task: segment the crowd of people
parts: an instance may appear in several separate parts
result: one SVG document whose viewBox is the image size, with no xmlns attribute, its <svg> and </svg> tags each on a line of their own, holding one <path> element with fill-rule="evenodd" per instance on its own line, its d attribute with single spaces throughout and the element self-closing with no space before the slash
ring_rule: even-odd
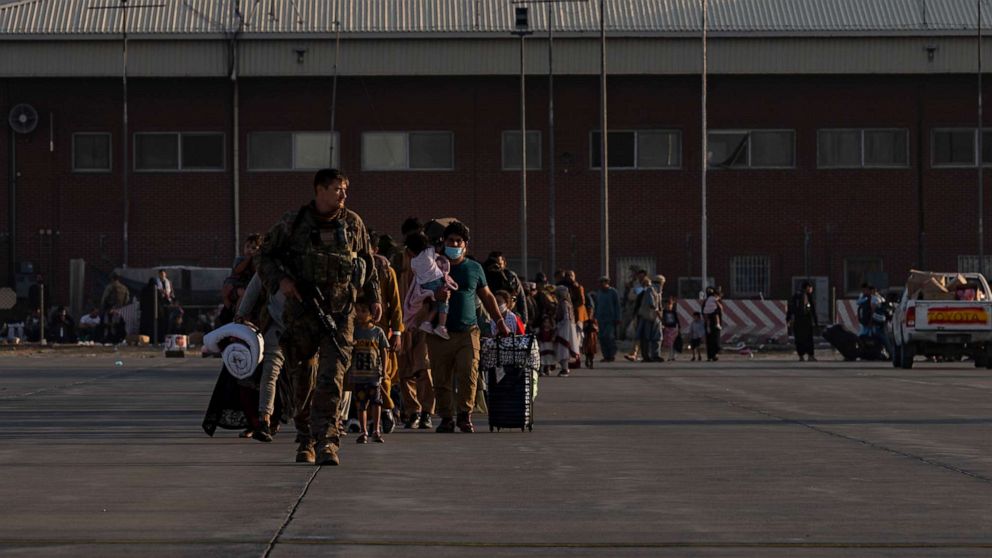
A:
<svg viewBox="0 0 992 558">
<path fill-rule="evenodd" d="M 533 282 L 523 280 L 509 268 L 504 254 L 494 250 L 483 260 L 472 256 L 470 227 L 454 218 L 423 222 L 411 216 L 401 225 L 401 241 L 368 230 L 360 216 L 345 207 L 350 183 L 338 170 L 324 169 L 314 176 L 314 200 L 285 214 L 265 235 L 251 236 L 224 290 L 225 317 L 258 331 L 265 340 L 261 364 L 253 377 L 238 381 L 235 396 L 221 394 L 223 371 L 203 425 L 209 434 L 218 426 L 245 428 L 241 435 L 268 443 L 282 422 L 294 421 L 298 462 L 337 465 L 341 439 L 351 427 L 358 443 L 382 442 L 397 424 L 409 429 L 433 429 L 438 433 L 474 432 L 473 414 L 485 407 L 479 363 L 482 337 L 533 333 L 539 344 L 542 374 L 567 377 L 583 365 L 592 368 L 600 351 L 602 363 L 616 360 L 618 339 L 631 338 L 639 342 L 627 359 L 657 363 L 682 351 L 682 325 L 674 297 L 663 297 L 664 277 L 649 279 L 643 270 L 634 270 L 621 295 L 608 277 L 601 277 L 596 288 L 587 292 L 572 270 L 557 270 L 551 278 L 539 272 Z M 711 289 L 690 329 L 695 361 L 706 336 L 707 359 L 717 360 L 722 307 L 719 290 Z M 226 401 L 238 409 L 221 409 Z"/>
</svg>

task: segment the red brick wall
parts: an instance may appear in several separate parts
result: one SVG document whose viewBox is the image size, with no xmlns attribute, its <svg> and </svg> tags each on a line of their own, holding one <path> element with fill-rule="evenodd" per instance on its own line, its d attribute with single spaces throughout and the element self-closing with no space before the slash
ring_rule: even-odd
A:
<svg viewBox="0 0 992 558">
<path fill-rule="evenodd" d="M 927 267 L 955 268 L 957 255 L 977 253 L 976 171 L 929 168 L 929 132 L 935 126 L 969 126 L 974 124 L 974 80 L 966 76 L 740 77 L 711 78 L 710 128 L 795 128 L 798 168 L 787 170 L 726 170 L 709 172 L 710 275 L 728 285 L 730 257 L 761 254 L 772 258 L 772 297 L 786 296 L 790 278 L 803 272 L 803 229 L 811 229 L 811 273 L 830 276 L 832 285 L 842 287 L 844 257 L 881 255 L 894 283 L 918 260 L 917 146 L 918 118 L 924 127 L 924 187 Z M 519 253 L 519 173 L 501 171 L 500 132 L 519 128 L 518 83 L 515 78 L 408 78 L 343 78 L 340 82 L 337 120 L 342 139 L 341 166 L 352 178 L 349 205 L 361 213 L 369 225 L 398 237 L 399 223 L 406 217 L 459 216 L 473 228 L 472 250 L 481 257 L 494 248 L 514 257 Z M 55 80 L 8 80 L 0 98 L 5 109 L 17 102 L 31 102 L 43 116 L 37 132 L 17 138 L 19 170 L 17 259 L 34 261 L 37 270 L 54 276 L 64 295 L 69 258 L 82 258 L 104 271 L 122 263 L 121 98 L 119 79 Z M 225 131 L 228 154 L 225 172 L 130 173 L 130 265 L 138 267 L 170 263 L 228 266 L 234 253 L 231 136 L 231 82 L 221 79 L 131 79 L 130 84 L 130 131 Z M 610 174 L 612 256 L 654 256 L 674 287 L 676 277 L 699 271 L 699 78 L 646 76 L 610 78 L 610 129 L 677 128 L 683 132 L 683 169 L 667 171 L 616 170 Z M 330 122 L 330 79 L 246 79 L 241 81 L 241 235 L 267 229 L 283 212 L 309 199 L 312 173 L 247 172 L 247 134 L 252 131 L 328 129 Z M 589 168 L 589 131 L 598 128 L 598 79 L 560 76 L 556 81 L 557 145 L 557 250 L 560 267 L 575 267 L 582 281 L 591 284 L 599 273 L 599 172 Z M 816 170 L 816 129 L 831 127 L 896 127 L 910 129 L 911 168 L 891 170 Z M 361 172 L 361 132 L 377 130 L 447 130 L 455 133 L 455 170 L 447 172 Z M 548 262 L 548 156 L 546 78 L 534 76 L 528 79 L 528 128 L 542 130 L 542 170 L 529 173 L 529 253 Z M 71 173 L 71 133 L 82 131 L 112 132 L 114 172 L 106 174 Z M 7 187 L 0 190 L 0 230 L 8 229 Z M 5 182 L 8 172 L 8 135 L 2 133 L 0 165 Z M 50 115 L 54 117 L 54 154 L 48 148 Z M 562 168 L 561 153 L 573 154 L 572 165 Z M 50 241 L 37 230 L 58 230 Z M 6 249 L 0 259 L 6 270 Z"/>
</svg>

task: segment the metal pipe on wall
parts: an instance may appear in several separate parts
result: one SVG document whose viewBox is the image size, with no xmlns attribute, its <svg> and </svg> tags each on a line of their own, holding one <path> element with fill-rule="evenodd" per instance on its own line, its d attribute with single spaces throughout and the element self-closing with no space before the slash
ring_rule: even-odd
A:
<svg viewBox="0 0 992 558">
<path fill-rule="evenodd" d="M 701 197 L 702 201 L 701 222 L 701 286 L 700 299 L 708 284 L 708 255 L 707 251 L 708 243 L 707 189 L 708 151 L 707 95 L 708 91 L 707 74 L 708 70 L 707 65 L 707 0 L 701 0 L 702 7 L 701 14 L 702 45 L 701 94 Z"/>
<path fill-rule="evenodd" d="M 123 216 L 123 230 L 122 267 L 127 269 L 129 260 L 129 188 L 128 109 L 128 85 L 127 81 L 128 63 L 128 38 L 127 33 L 128 11 L 127 0 L 121 0 L 123 13 L 122 22 L 122 34 L 123 38 L 122 55 L 123 62 L 122 67 L 122 89 L 123 107 L 122 130 L 122 154 Z"/>
<path fill-rule="evenodd" d="M 556 160 L 554 97 L 553 45 L 554 17 L 553 2 L 547 2 L 548 31 L 548 124 L 549 146 L 549 228 L 549 270 L 557 270 L 556 229 L 556 186 L 555 182 Z"/>
<path fill-rule="evenodd" d="M 606 51 L 605 0 L 600 0 L 599 4 L 600 12 L 600 108 L 600 127 L 601 199 L 601 276 L 609 276 L 610 250 L 609 221 L 608 162 L 607 92 L 606 75 Z"/>
<path fill-rule="evenodd" d="M 233 169 L 232 184 L 234 255 L 235 259 L 241 254 L 240 237 L 241 216 L 240 211 L 240 112 L 239 107 L 240 103 L 239 78 L 238 36 L 243 27 L 243 21 L 240 9 L 240 0 L 236 0 L 233 6 L 238 23 L 230 43 L 230 79 L 232 83 L 232 165 Z"/>
</svg>

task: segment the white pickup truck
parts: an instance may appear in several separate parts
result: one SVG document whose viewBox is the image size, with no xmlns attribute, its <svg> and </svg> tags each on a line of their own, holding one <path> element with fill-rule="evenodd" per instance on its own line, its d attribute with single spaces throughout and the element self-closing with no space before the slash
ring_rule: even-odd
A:
<svg viewBox="0 0 992 558">
<path fill-rule="evenodd" d="M 921 289 L 908 284 L 892 318 L 892 332 L 894 345 L 893 366 L 910 369 L 915 356 L 938 356 L 957 360 L 965 356 L 973 357 L 976 366 L 992 367 L 992 292 L 984 276 L 978 273 L 929 273 L 935 279 L 934 284 L 946 285 L 945 291 Z"/>
</svg>

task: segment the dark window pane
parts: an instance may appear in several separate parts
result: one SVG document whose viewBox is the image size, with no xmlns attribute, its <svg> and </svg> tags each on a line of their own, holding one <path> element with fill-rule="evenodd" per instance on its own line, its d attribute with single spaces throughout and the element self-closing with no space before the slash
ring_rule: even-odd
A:
<svg viewBox="0 0 992 558">
<path fill-rule="evenodd" d="M 975 130 L 964 129 L 962 130 L 943 130 L 934 132 L 934 155 L 933 160 L 935 165 L 975 165 Z"/>
<path fill-rule="evenodd" d="M 111 171 L 110 134 L 74 134 L 73 139 L 73 169 L 79 171 Z"/>
<path fill-rule="evenodd" d="M 635 168 L 635 132 L 618 132 L 608 132 L 608 154 L 609 168 Z M 601 165 L 600 140 L 601 132 L 594 132 L 592 136 L 591 155 L 592 167 L 598 169 Z"/>
<path fill-rule="evenodd" d="M 279 132 L 275 133 L 252 133 L 249 138 L 249 169 L 260 170 L 287 170 L 292 168 L 292 134 Z"/>
<path fill-rule="evenodd" d="M 452 135 L 448 133 L 410 133 L 409 138 L 409 151 L 410 169 L 453 169 Z"/>
<path fill-rule="evenodd" d="M 753 131 L 750 137 L 751 167 L 765 167 L 790 168 L 795 166 L 795 134 L 791 131 Z"/>
<path fill-rule="evenodd" d="M 135 134 L 135 170 L 179 170 L 179 150 L 177 133 L 167 133 L 165 134 Z"/>
<path fill-rule="evenodd" d="M 710 133 L 708 137 L 709 167 L 714 168 L 744 168 L 748 166 L 748 134 L 743 132 L 735 132 L 733 133 Z"/>
<path fill-rule="evenodd" d="M 818 167 L 823 168 L 853 168 L 861 166 L 861 147 L 860 132 L 856 130 L 820 130 L 818 134 L 818 143 L 817 147 Z"/>
<path fill-rule="evenodd" d="M 506 131 L 502 137 L 503 167 L 506 170 L 519 170 L 521 150 L 519 131 Z M 541 139 L 540 132 L 534 131 L 527 131 L 527 168 L 530 170 L 538 170 L 542 168 L 541 153 Z"/>
<path fill-rule="evenodd" d="M 982 146 L 983 156 L 983 164 L 987 165 L 992 163 L 992 131 L 983 131 L 983 135 L 982 138 L 983 142 Z"/>
<path fill-rule="evenodd" d="M 850 295 L 860 291 L 860 285 L 865 282 L 869 282 L 871 277 L 875 276 L 883 270 L 882 260 L 880 258 L 866 257 L 845 258 L 845 290 L 846 294 Z"/>
<path fill-rule="evenodd" d="M 182 134 L 182 169 L 187 170 L 224 170 L 224 136 L 220 134 Z"/>
<path fill-rule="evenodd" d="M 908 155 L 907 148 L 908 140 L 906 130 L 866 130 L 864 136 L 864 161 L 866 166 L 901 167 L 908 166 Z"/>
<path fill-rule="evenodd" d="M 637 168 L 678 168 L 681 164 L 681 133 L 674 131 L 638 131 L 637 136 L 638 147 L 637 152 Z"/>
</svg>

